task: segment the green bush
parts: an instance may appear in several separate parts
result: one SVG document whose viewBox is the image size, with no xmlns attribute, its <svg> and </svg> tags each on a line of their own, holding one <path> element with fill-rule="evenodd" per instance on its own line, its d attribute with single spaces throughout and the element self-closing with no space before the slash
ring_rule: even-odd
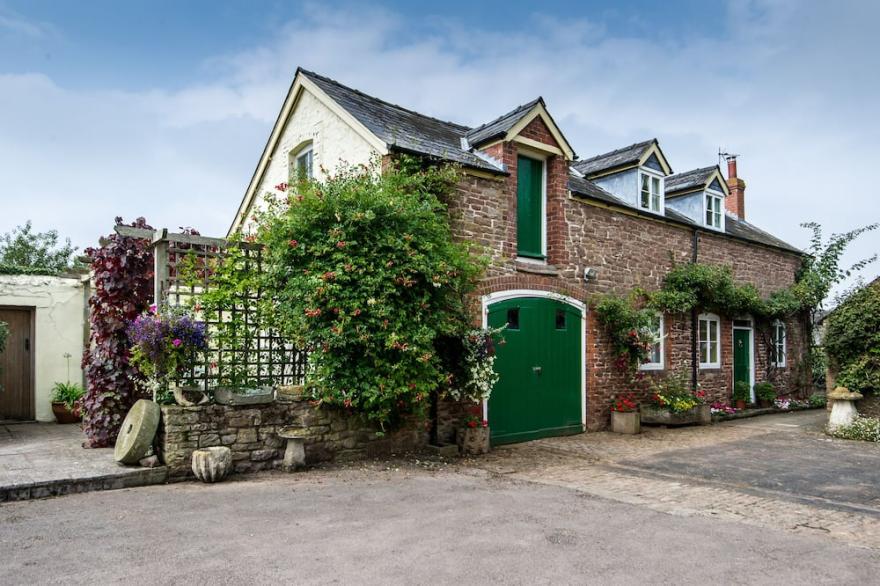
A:
<svg viewBox="0 0 880 586">
<path fill-rule="evenodd" d="M 63 383 L 59 382 L 54 385 L 52 390 L 51 401 L 64 403 L 69 409 L 73 409 L 76 403 L 81 400 L 84 394 L 84 390 L 82 386 L 76 383 Z"/>
<path fill-rule="evenodd" d="M 825 395 L 820 393 L 815 393 L 810 396 L 808 400 L 809 406 L 814 408 L 825 407 L 827 403 L 827 399 Z"/>
<path fill-rule="evenodd" d="M 363 167 L 341 172 L 323 183 L 307 182 L 291 185 L 286 201 L 275 201 L 258 218 L 257 240 L 266 246 L 262 287 L 269 302 L 262 311 L 269 324 L 309 353 L 308 387 L 317 402 L 357 410 L 381 425 L 394 424 L 402 414 L 426 414 L 430 395 L 450 380 L 436 346 L 439 338 L 464 335 L 471 328 L 468 298 L 482 272 L 482 265 L 465 244 L 454 242 L 443 199 L 451 195 L 460 175 L 451 167 L 422 167 L 413 160 L 404 159 L 382 173 Z"/>
<path fill-rule="evenodd" d="M 876 442 L 880 442 L 880 419 L 876 418 L 870 418 L 858 417 L 853 423 L 836 428 L 830 435 L 838 438 L 852 440 L 858 440 Z"/>
<path fill-rule="evenodd" d="M 880 284 L 861 288 L 850 294 L 831 314 L 827 319 L 826 331 L 823 344 L 827 355 L 838 371 L 837 384 L 862 393 L 880 391 Z"/>
<path fill-rule="evenodd" d="M 751 392 L 750 383 L 746 381 L 737 381 L 734 385 L 733 395 L 732 397 L 734 401 L 740 401 L 750 402 L 751 398 Z"/>
<path fill-rule="evenodd" d="M 760 400 L 773 402 L 776 399 L 777 395 L 774 385 L 769 382 L 756 383 L 755 388 L 754 386 L 756 398 Z"/>
</svg>

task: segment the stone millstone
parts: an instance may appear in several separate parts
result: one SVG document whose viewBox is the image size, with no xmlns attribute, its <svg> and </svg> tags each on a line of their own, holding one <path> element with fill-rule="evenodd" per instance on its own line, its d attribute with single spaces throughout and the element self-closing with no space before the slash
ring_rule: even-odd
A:
<svg viewBox="0 0 880 586">
<path fill-rule="evenodd" d="M 161 414 L 159 405 L 152 401 L 141 399 L 136 402 L 130 410 L 124 420 L 115 445 L 114 456 L 115 460 L 123 464 L 136 464 L 147 455 L 151 447 L 158 428 Z"/>
</svg>

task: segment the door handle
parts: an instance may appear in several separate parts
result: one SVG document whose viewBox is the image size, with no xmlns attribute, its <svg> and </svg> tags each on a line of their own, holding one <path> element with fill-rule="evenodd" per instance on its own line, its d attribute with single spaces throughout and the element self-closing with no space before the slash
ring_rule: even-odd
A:
<svg viewBox="0 0 880 586">
<path fill-rule="evenodd" d="M 538 375 L 542 374 L 542 367 L 540 366 L 533 366 L 532 370 L 533 370 L 534 373 Z"/>
</svg>

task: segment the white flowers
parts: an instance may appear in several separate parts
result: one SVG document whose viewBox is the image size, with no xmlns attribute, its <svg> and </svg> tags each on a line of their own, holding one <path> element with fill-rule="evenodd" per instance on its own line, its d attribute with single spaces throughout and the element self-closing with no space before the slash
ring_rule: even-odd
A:
<svg viewBox="0 0 880 586">
<path fill-rule="evenodd" d="M 489 399 L 495 384 L 499 379 L 499 375 L 494 371 L 495 351 L 493 336 L 501 332 L 504 328 L 494 329 L 476 329 L 469 332 L 464 336 L 463 343 L 464 348 L 463 363 L 463 368 L 465 379 L 449 391 L 449 395 L 456 400 L 467 399 L 474 402 L 480 402 Z"/>
</svg>

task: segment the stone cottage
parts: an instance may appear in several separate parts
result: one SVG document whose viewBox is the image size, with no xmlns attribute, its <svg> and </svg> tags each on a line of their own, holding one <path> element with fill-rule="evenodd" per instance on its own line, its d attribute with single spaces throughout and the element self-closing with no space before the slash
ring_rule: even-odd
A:
<svg viewBox="0 0 880 586">
<path fill-rule="evenodd" d="M 580 160 L 540 97 L 476 128 L 432 118 L 365 94 L 320 75 L 299 68 L 229 231 L 248 230 L 248 220 L 266 192 L 283 189 L 290 179 L 301 174 L 320 180 L 340 165 L 362 164 L 403 153 L 460 164 L 465 174 L 454 197 L 447 203 L 455 236 L 481 243 L 491 255 L 491 265 L 478 293 L 482 324 L 507 327 L 506 343 L 499 351 L 496 366 L 502 377 L 485 409 L 496 444 L 605 428 L 614 396 L 628 391 L 628 378 L 616 368 L 607 336 L 589 308 L 592 297 L 603 292 L 625 293 L 636 287 L 655 290 L 675 263 L 699 262 L 730 267 L 737 282 L 754 284 L 764 296 L 793 282 L 804 253 L 746 221 L 745 182 L 737 176 L 736 159 L 729 159 L 726 178 L 717 165 L 675 174 L 656 138 Z M 729 401 L 734 381 L 760 382 L 773 367 L 774 377 L 784 390 L 793 391 L 805 347 L 806 323 L 800 318 L 770 324 L 759 323 L 751 316 L 694 312 L 687 315 L 658 315 L 655 328 L 659 336 L 648 363 L 640 365 L 646 376 L 662 376 L 674 370 L 685 370 L 713 399 Z"/>
</svg>

